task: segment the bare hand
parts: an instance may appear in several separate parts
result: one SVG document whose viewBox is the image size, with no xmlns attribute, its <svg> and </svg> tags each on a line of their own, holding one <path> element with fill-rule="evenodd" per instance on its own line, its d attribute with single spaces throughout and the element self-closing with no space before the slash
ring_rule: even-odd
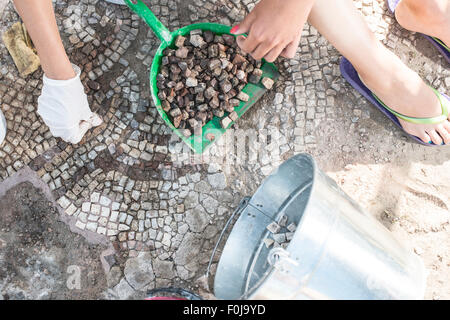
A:
<svg viewBox="0 0 450 320">
<path fill-rule="evenodd" d="M 257 60 L 264 58 L 267 62 L 272 62 L 280 55 L 287 58 L 293 58 L 295 54 L 300 41 L 302 29 L 307 19 L 315 0 L 261 0 L 244 20 L 238 25 L 233 28 L 231 32 L 234 34 L 248 33 L 248 37 L 242 36 L 237 36 L 237 43 L 243 51 L 250 54 Z"/>
</svg>

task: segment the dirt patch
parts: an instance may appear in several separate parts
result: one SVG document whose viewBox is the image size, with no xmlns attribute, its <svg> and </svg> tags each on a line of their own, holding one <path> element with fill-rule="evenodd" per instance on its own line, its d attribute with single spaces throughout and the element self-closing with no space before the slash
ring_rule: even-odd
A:
<svg viewBox="0 0 450 320">
<path fill-rule="evenodd" d="M 106 280 L 99 256 L 106 247 L 89 244 L 83 237 L 70 231 L 65 223 L 58 221 L 58 211 L 45 196 L 41 190 L 35 187 L 29 182 L 23 182 L 8 190 L 0 200 L 0 299 L 92 299 L 101 298 L 101 294 L 107 288 Z"/>
<path fill-rule="evenodd" d="M 450 285 L 446 279 L 450 273 L 450 241 L 448 235 L 450 223 L 450 213 L 448 208 L 450 204 L 450 198 L 448 192 L 450 188 L 449 161 L 439 165 L 429 165 L 419 162 L 401 163 L 401 160 L 397 159 L 393 163 L 364 165 L 355 163 L 346 165 L 346 169 L 328 173 L 348 194 L 365 208 L 391 231 L 393 235 L 422 258 L 428 271 L 427 287 L 425 295 L 425 299 L 449 299 Z"/>
</svg>

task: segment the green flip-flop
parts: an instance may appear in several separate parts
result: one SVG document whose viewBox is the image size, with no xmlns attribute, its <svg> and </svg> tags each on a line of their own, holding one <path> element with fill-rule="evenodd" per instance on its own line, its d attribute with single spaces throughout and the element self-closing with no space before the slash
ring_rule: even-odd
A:
<svg viewBox="0 0 450 320">
<path fill-rule="evenodd" d="M 410 117 L 397 112 L 389 107 L 385 104 L 372 92 L 373 97 L 385 108 L 392 113 L 397 117 L 408 122 L 416 124 L 437 124 L 444 121 L 448 118 L 449 112 L 447 106 L 443 100 L 443 96 L 434 88 L 430 87 L 437 96 L 441 106 L 442 110 L 442 114 L 438 116 L 429 118 L 424 118 Z"/>
<path fill-rule="evenodd" d="M 450 97 L 437 91 L 435 88 L 431 88 L 438 98 L 442 109 L 442 114 L 438 116 L 429 118 L 420 118 L 410 117 L 397 112 L 389 107 L 376 96 L 361 80 L 356 70 L 346 58 L 342 57 L 340 67 L 341 72 L 344 77 L 352 86 L 375 106 L 397 126 L 401 129 L 410 137 L 415 141 L 426 146 L 437 146 L 431 142 L 427 143 L 422 141 L 419 137 L 410 134 L 404 130 L 399 121 L 399 119 L 405 120 L 405 121 L 417 124 L 438 124 L 448 119 L 449 111 L 448 103 L 450 102 Z"/>
</svg>

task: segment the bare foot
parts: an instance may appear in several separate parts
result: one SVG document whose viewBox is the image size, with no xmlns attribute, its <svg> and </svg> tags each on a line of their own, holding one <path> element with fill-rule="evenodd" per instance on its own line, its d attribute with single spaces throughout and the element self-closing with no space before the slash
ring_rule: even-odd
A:
<svg viewBox="0 0 450 320">
<path fill-rule="evenodd" d="M 400 25 L 406 29 L 438 38 L 448 47 L 450 46 L 450 4 L 448 0 L 401 0 L 395 10 L 395 16 Z"/>
<path fill-rule="evenodd" d="M 439 99 L 435 93 L 419 76 L 400 61 L 400 59 L 388 50 L 384 48 L 380 50 L 379 61 L 384 61 L 369 71 L 358 70 L 360 76 L 362 80 L 371 91 L 390 108 L 401 114 L 409 117 L 424 118 L 430 118 L 442 115 L 442 107 Z M 427 144 L 431 141 L 435 144 L 440 145 L 444 142 L 446 144 L 450 144 L 450 124 L 449 119 L 437 124 L 416 124 L 399 119 L 400 123 L 405 131 L 419 138 Z M 442 100 L 450 108 L 450 104 L 448 100 L 444 98 Z"/>
</svg>

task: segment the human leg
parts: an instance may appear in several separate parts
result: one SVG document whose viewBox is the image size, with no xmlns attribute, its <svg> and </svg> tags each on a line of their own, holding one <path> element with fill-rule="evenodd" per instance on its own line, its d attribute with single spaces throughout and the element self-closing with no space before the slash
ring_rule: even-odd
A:
<svg viewBox="0 0 450 320">
<path fill-rule="evenodd" d="M 15 7 L 23 20 L 29 34 L 38 53 L 43 70 L 47 77 L 56 80 L 66 80 L 75 77 L 75 73 L 63 46 L 58 30 L 51 0 L 14 0 Z"/>
<path fill-rule="evenodd" d="M 450 48 L 450 0 L 401 0 L 395 9 L 395 16 L 400 25 L 406 29 L 416 32 L 419 32 L 439 39 Z"/>
<path fill-rule="evenodd" d="M 412 117 L 423 118 L 431 118 L 442 114 L 442 109 L 439 99 L 430 87 L 426 85 L 419 75 L 404 65 L 398 57 L 379 42 L 368 27 L 363 18 L 354 6 L 351 0 L 330 1 L 326 0 L 317 0 L 310 14 L 308 21 L 344 55 L 353 65 L 366 85 L 388 106 L 399 113 Z M 438 124 L 415 124 L 399 119 L 402 126 L 405 131 L 420 138 L 425 142 L 433 141 L 436 145 L 444 142 L 450 145 L 450 122 L 446 120 Z"/>
</svg>

